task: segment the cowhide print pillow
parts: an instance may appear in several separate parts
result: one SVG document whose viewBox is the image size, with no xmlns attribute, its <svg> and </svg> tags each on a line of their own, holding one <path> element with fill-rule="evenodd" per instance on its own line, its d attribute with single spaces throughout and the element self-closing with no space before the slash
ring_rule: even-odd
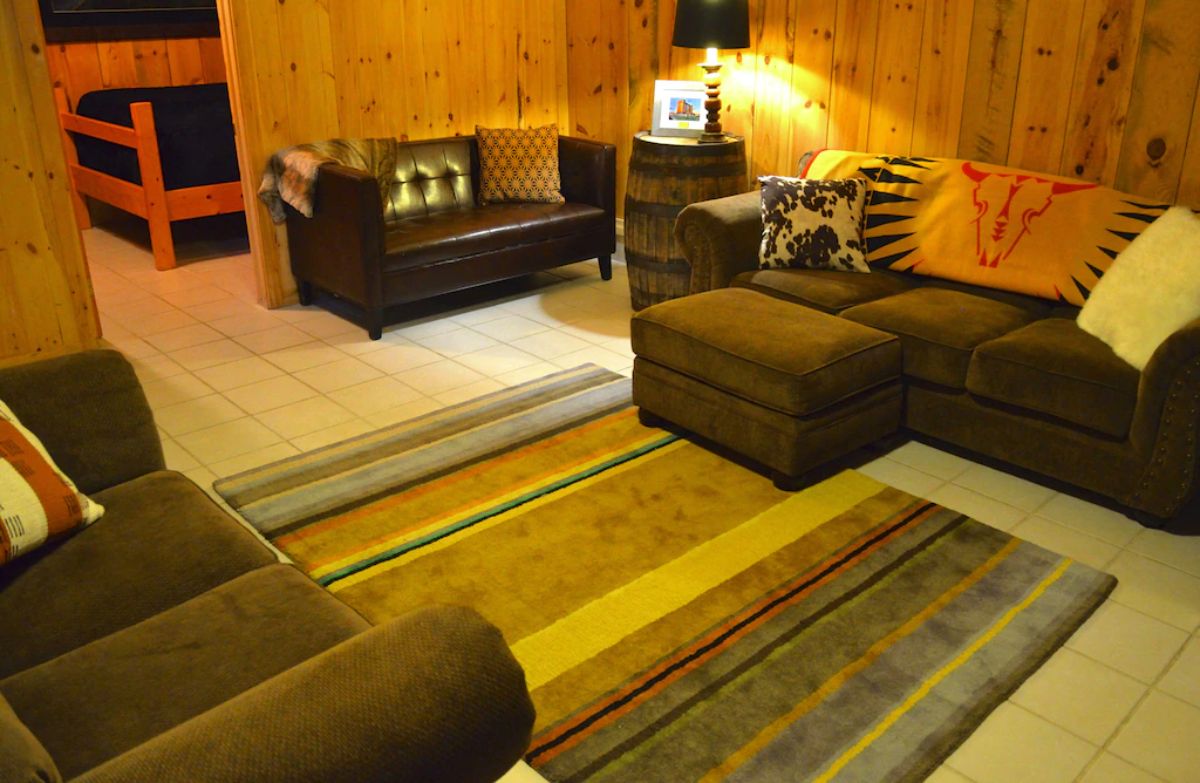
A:
<svg viewBox="0 0 1200 783">
<path fill-rule="evenodd" d="M 857 178 L 833 180 L 802 179 L 778 176 L 760 176 L 762 202 L 763 233 L 759 256 L 760 268 L 807 268 L 862 272 L 870 271 L 865 259 L 864 227 L 867 180 Z"/>
</svg>

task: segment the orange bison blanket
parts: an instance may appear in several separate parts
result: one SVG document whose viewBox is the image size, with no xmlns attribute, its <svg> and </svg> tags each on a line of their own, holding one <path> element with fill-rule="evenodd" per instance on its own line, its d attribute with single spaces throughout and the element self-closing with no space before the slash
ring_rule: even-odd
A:
<svg viewBox="0 0 1200 783">
<path fill-rule="evenodd" d="M 800 176 L 821 179 L 864 177 L 870 182 L 867 204 L 867 260 L 869 264 L 1082 305 L 1118 253 L 1169 207 L 1093 184 L 996 165 L 951 159 L 892 156 L 824 149 L 810 156 Z"/>
</svg>

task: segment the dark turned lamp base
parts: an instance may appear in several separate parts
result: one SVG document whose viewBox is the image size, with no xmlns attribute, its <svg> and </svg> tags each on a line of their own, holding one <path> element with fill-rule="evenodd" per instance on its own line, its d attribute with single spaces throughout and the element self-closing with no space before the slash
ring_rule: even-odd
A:
<svg viewBox="0 0 1200 783">
<path fill-rule="evenodd" d="M 723 65 L 719 62 L 706 62 L 699 65 L 705 72 L 704 82 L 706 87 L 706 100 L 704 105 L 707 113 L 707 120 L 704 131 L 697 141 L 701 144 L 712 143 L 723 143 L 727 140 L 720 123 L 720 112 L 722 105 L 720 98 L 720 70 Z"/>
</svg>

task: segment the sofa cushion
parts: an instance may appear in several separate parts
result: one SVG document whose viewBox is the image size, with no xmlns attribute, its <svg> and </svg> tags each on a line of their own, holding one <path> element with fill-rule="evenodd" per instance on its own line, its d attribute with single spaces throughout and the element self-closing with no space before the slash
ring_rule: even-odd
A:
<svg viewBox="0 0 1200 783">
<path fill-rule="evenodd" d="M 366 629 L 369 623 L 293 567 L 277 564 L 252 571 L 147 620 L 0 681 L 0 690 L 24 723 L 40 739 L 66 778 L 71 778 L 199 714 Z"/>
<path fill-rule="evenodd" d="M 79 491 L 71 479 L 60 470 L 36 435 L 22 425 L 14 413 L 0 399 L 0 567 L 22 555 L 33 551 L 50 540 L 63 537 L 97 521 L 104 512 L 104 508 Z"/>
<path fill-rule="evenodd" d="M 741 288 L 728 288 L 659 303 L 636 314 L 632 323 L 632 346 L 636 355 L 732 394 L 792 416 L 809 415 L 877 385 L 900 377 L 900 347 L 891 335 L 863 327 L 808 308 Z M 729 328 L 734 324 L 746 324 L 746 328 Z"/>
<path fill-rule="evenodd" d="M 577 235 L 603 229 L 607 225 L 604 211 L 596 207 L 575 203 L 553 204 L 524 203 L 490 205 L 457 212 L 445 212 L 388 223 L 385 239 L 385 255 L 382 265 L 384 273 L 467 257 L 499 249 Z"/>
<path fill-rule="evenodd" d="M 759 292 L 786 299 L 829 313 L 839 313 L 846 308 L 903 292 L 917 286 L 918 282 L 910 276 L 884 270 L 865 274 L 855 274 L 838 271 L 809 269 L 767 269 L 741 273 L 732 279 L 732 286 L 749 288 Z"/>
<path fill-rule="evenodd" d="M 94 495 L 108 509 L 103 519 L 62 542 L 43 548 L 0 571 L 0 678 L 25 669 L 152 616 L 257 567 L 278 561 L 271 551 L 221 509 L 205 493 L 183 475 L 166 471 L 153 473 Z"/>
<path fill-rule="evenodd" d="M 1004 336 L 978 345 L 971 360 L 966 383 L 967 390 L 977 396 L 1045 414 L 1118 438 L 1124 438 L 1128 433 L 1136 403 L 1140 374 L 1099 340 L 1083 331 L 1073 320 L 1051 318 L 1035 322 Z"/>
<path fill-rule="evenodd" d="M 383 203 L 385 222 L 449 211 L 469 209 L 475 206 L 471 164 L 471 143 L 469 137 L 456 139 L 405 143 L 396 145 L 394 167 Z"/>
<path fill-rule="evenodd" d="M 759 253 L 759 266 L 764 269 L 783 268 L 833 269 L 853 272 L 870 273 L 865 258 L 863 233 L 867 185 L 866 179 L 818 180 L 776 176 L 760 176 L 763 232 Z"/>
<path fill-rule="evenodd" d="M 39 741 L 17 717 L 5 699 L 0 695 L 0 781 L 19 783 L 61 783 L 62 779 L 53 761 Z"/>
<path fill-rule="evenodd" d="M 972 351 L 980 344 L 1011 332 L 1035 320 L 1036 316 L 1016 306 L 961 292 L 935 288 L 919 288 L 845 310 L 842 314 L 844 318 L 897 335 L 903 346 L 904 375 L 954 388 L 964 388 Z"/>
</svg>

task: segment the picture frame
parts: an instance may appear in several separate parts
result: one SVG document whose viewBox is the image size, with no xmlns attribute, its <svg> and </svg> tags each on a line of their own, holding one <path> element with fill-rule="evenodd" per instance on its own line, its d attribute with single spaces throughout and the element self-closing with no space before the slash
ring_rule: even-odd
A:
<svg viewBox="0 0 1200 783">
<path fill-rule="evenodd" d="M 655 80 L 654 107 L 651 132 L 653 136 L 699 137 L 703 132 L 706 121 L 704 105 L 706 98 L 706 88 L 702 82 L 694 81 Z"/>
<path fill-rule="evenodd" d="M 215 0 L 38 0 L 47 42 L 53 43 L 185 37 L 208 37 L 220 34 Z"/>
</svg>

